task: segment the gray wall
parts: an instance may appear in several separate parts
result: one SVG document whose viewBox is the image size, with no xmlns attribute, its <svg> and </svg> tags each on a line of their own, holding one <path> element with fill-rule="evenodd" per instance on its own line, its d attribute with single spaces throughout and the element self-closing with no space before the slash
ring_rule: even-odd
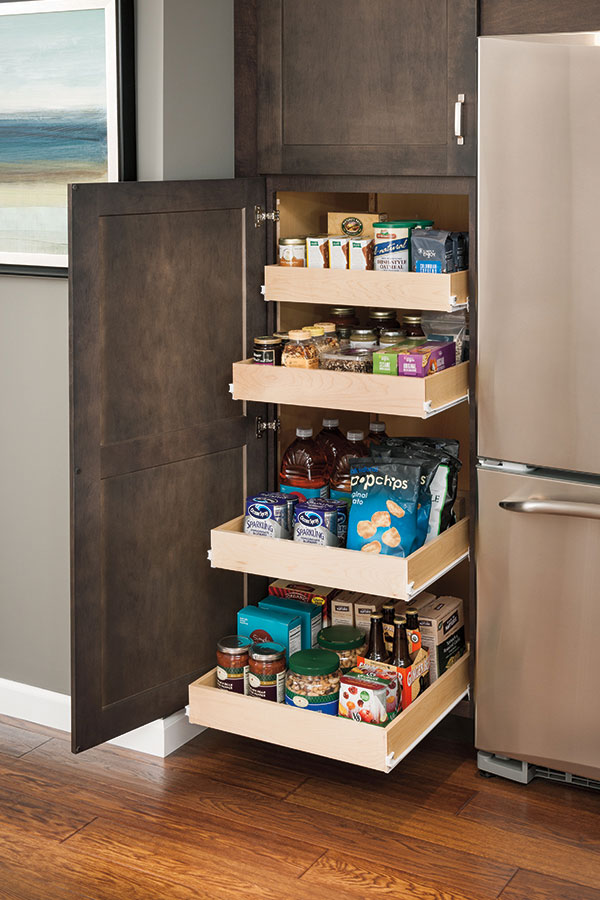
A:
<svg viewBox="0 0 600 900">
<path fill-rule="evenodd" d="M 69 498 L 68 437 L 68 287 L 65 279 L 0 276 L 0 636 L 0 677 L 69 694 Z M 142 180 L 233 177 L 233 0 L 137 0 L 137 27 L 138 177 Z"/>
</svg>

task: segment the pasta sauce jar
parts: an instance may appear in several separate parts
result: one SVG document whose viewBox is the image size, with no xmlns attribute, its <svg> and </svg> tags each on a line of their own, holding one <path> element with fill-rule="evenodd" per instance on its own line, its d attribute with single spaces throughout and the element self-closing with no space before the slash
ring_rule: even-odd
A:
<svg viewBox="0 0 600 900">
<path fill-rule="evenodd" d="M 249 656 L 249 650 L 253 643 L 251 639 L 234 635 L 223 637 L 217 644 L 217 651 L 216 656 L 217 660 L 216 681 L 217 688 L 237 693 L 248 694 Z"/>
<path fill-rule="evenodd" d="M 268 642 L 254 644 L 250 651 L 249 658 L 249 686 L 248 691 L 249 695 L 254 697 L 277 702 L 284 702 L 285 694 L 285 681 L 286 671 L 285 648 L 280 644 Z"/>
</svg>

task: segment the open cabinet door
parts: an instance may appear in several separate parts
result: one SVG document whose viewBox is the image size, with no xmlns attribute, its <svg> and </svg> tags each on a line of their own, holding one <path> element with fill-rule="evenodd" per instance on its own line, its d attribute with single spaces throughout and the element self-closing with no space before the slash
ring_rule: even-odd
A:
<svg viewBox="0 0 600 900">
<path fill-rule="evenodd" d="M 265 205 L 265 184 L 261 178 L 226 181 L 74 185 L 70 193 L 70 268 L 72 555 L 72 750 L 81 751 L 183 707 L 187 701 L 187 684 L 214 665 L 215 640 L 231 630 L 235 612 L 244 602 L 244 576 L 211 568 L 207 556 L 210 529 L 241 513 L 244 494 L 267 486 L 267 441 L 255 438 L 255 415 L 265 415 L 266 407 L 256 405 L 250 410 L 230 396 L 231 362 L 248 357 L 253 335 L 265 333 L 268 315 L 260 291 L 266 249 L 265 228 L 254 228 L 254 205 Z"/>
</svg>

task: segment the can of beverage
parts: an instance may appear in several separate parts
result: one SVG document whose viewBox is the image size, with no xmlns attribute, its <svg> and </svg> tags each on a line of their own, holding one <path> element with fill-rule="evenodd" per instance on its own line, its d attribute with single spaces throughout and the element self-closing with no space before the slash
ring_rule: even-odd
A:
<svg viewBox="0 0 600 900">
<path fill-rule="evenodd" d="M 335 506 L 337 511 L 337 528 L 338 544 L 341 548 L 346 546 L 346 542 L 348 526 L 348 516 L 349 506 L 347 501 L 343 499 L 338 499 L 330 498 L 327 502 Z"/>
<path fill-rule="evenodd" d="M 337 521 L 338 515 L 336 505 L 327 499 L 313 498 L 296 504 L 294 515 L 293 540 L 301 542 L 317 544 L 323 546 L 339 546 Z"/>
<path fill-rule="evenodd" d="M 244 533 L 253 535 L 264 536 L 269 538 L 284 539 L 290 537 L 288 526 L 288 505 L 286 501 L 269 499 L 257 495 L 246 498 L 244 522 Z"/>
<path fill-rule="evenodd" d="M 256 497 L 279 501 L 286 502 L 288 511 L 287 524 L 287 530 L 291 538 L 293 530 L 294 514 L 295 507 L 298 502 L 298 497 L 294 494 L 288 494 L 280 492 L 260 492 Z"/>
</svg>

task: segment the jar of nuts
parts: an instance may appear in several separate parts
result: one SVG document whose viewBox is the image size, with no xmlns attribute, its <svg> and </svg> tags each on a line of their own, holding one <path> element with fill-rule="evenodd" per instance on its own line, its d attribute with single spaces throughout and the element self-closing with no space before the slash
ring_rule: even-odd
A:
<svg viewBox="0 0 600 900">
<path fill-rule="evenodd" d="M 317 322 L 314 326 L 323 328 L 324 334 L 324 348 L 328 351 L 340 349 L 340 344 L 338 335 L 336 331 L 336 325 L 332 322 Z"/>
<path fill-rule="evenodd" d="M 341 672 L 344 673 L 357 666 L 357 656 L 363 656 L 366 649 L 366 637 L 363 631 L 350 625 L 333 625 L 320 630 L 317 636 L 318 645 L 322 648 L 333 651 L 338 655 Z"/>
<path fill-rule="evenodd" d="M 338 715 L 340 672 L 338 654 L 332 651 L 318 648 L 297 651 L 290 656 L 286 681 L 285 700 L 286 704 L 331 715 Z"/>
<path fill-rule="evenodd" d="M 282 365 L 288 367 L 319 368 L 319 354 L 316 346 L 309 333 L 301 330 L 291 330 L 289 333 L 289 340 L 283 349 L 282 358 Z"/>
</svg>

